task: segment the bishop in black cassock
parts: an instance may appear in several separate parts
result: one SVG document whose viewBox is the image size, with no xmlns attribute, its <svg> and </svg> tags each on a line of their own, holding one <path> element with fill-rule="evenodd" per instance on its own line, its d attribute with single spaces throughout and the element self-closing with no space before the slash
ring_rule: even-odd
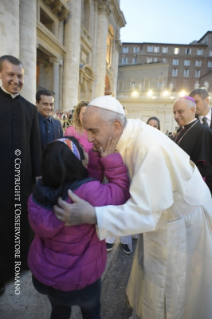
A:
<svg viewBox="0 0 212 319">
<path fill-rule="evenodd" d="M 20 262 L 21 269 L 25 268 L 27 264 L 27 256 L 30 243 L 30 229 L 28 221 L 27 204 L 28 197 L 32 191 L 32 186 L 35 181 L 35 177 L 40 176 L 41 154 L 40 140 L 37 111 L 35 106 L 18 94 L 11 94 L 8 91 L 12 87 L 15 89 L 19 87 L 18 76 L 15 81 L 16 72 L 16 68 L 21 66 L 14 65 L 8 61 L 2 62 L 8 67 L 8 75 L 3 67 L 2 74 L 2 84 L 8 87 L 7 91 L 3 86 L 0 89 L 0 186 L 0 284 L 15 276 L 15 262 Z"/>
<path fill-rule="evenodd" d="M 174 139 L 175 142 L 187 153 L 198 168 L 201 174 L 209 188 L 212 194 L 212 186 L 210 182 L 212 175 L 212 132 L 208 127 L 201 124 L 195 117 L 195 101 L 190 97 L 186 96 L 177 100 L 174 105 L 174 113 L 175 119 L 180 126 L 180 129 Z"/>
</svg>

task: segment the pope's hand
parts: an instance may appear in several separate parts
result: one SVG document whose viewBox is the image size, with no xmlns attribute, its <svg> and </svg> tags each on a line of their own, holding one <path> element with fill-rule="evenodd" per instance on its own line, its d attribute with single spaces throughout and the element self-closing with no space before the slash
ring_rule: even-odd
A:
<svg viewBox="0 0 212 319">
<path fill-rule="evenodd" d="M 54 205 L 53 209 L 57 218 L 61 221 L 65 223 L 65 226 L 70 226 L 87 223 L 88 224 L 96 224 L 96 217 L 95 208 L 87 202 L 83 200 L 76 195 L 70 190 L 68 190 L 68 194 L 69 198 L 74 202 L 70 204 L 60 198 L 58 200 L 58 205 Z"/>
</svg>

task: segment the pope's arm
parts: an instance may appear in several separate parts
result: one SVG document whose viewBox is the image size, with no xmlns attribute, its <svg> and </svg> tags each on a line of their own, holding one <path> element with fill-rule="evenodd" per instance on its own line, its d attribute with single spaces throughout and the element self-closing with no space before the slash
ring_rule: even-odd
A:
<svg viewBox="0 0 212 319">
<path fill-rule="evenodd" d="M 132 163 L 133 167 L 133 175 L 131 179 L 130 193 L 131 197 L 124 205 L 116 206 L 112 205 L 94 208 L 86 202 L 70 194 L 71 198 L 75 203 L 65 207 L 62 207 L 63 203 L 59 201 L 59 204 L 62 208 L 55 207 L 55 212 L 58 218 L 73 225 L 83 223 L 97 224 L 100 240 L 112 235 L 121 236 L 146 232 L 155 230 L 160 219 L 162 211 L 170 207 L 173 203 L 173 191 L 177 191 L 183 193 L 184 186 L 191 177 L 193 172 L 192 166 L 189 162 L 189 156 L 175 144 L 171 140 L 164 145 L 155 145 L 146 149 L 137 143 L 137 147 L 134 151 Z"/>
</svg>

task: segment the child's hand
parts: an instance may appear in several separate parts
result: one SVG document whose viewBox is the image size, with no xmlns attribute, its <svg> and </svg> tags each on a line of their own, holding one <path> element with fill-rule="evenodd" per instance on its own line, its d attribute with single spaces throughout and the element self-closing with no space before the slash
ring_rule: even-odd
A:
<svg viewBox="0 0 212 319">
<path fill-rule="evenodd" d="M 116 149 L 116 146 L 118 141 L 117 137 L 110 137 L 107 142 L 105 149 L 104 151 L 102 147 L 100 147 L 100 153 L 101 157 L 105 157 L 111 154 L 115 153 Z"/>
</svg>

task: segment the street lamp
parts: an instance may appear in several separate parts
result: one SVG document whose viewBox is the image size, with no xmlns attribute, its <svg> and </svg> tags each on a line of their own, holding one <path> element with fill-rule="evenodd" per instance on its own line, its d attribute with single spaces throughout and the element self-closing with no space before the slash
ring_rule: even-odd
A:
<svg viewBox="0 0 212 319">
<path fill-rule="evenodd" d="M 185 96 L 187 92 L 184 90 L 183 90 L 178 94 L 182 97 Z"/>
<path fill-rule="evenodd" d="M 150 98 L 153 94 L 153 91 L 151 90 L 150 89 L 147 93 L 147 94 Z"/>
<path fill-rule="evenodd" d="M 134 90 L 132 93 L 133 98 L 134 97 L 137 97 L 138 95 L 138 91 Z"/>
</svg>

